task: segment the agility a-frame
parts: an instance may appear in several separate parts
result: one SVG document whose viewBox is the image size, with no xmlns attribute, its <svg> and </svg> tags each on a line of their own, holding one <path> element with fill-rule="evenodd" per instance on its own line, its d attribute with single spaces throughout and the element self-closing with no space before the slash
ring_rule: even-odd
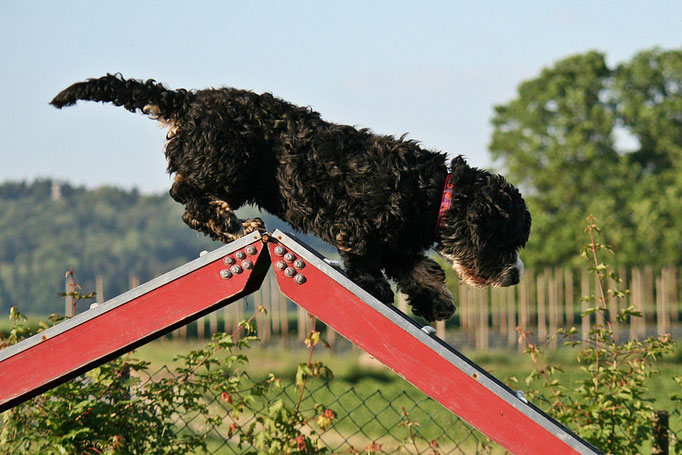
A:
<svg viewBox="0 0 682 455">
<path fill-rule="evenodd" d="M 203 256 L 151 281 L 0 352 L 0 412 L 7 409 L 130 350 L 249 294 L 259 288 L 269 267 L 273 266 L 281 292 L 319 319 L 513 454 L 596 454 L 600 452 L 457 351 L 395 308 L 381 303 L 350 280 L 318 254 L 291 235 L 276 231 L 271 234 L 251 234 Z"/>
</svg>

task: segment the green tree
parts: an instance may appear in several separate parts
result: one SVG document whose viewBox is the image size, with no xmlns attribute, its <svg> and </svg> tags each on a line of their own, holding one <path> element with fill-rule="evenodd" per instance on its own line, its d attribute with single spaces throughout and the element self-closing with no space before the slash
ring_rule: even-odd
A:
<svg viewBox="0 0 682 455">
<path fill-rule="evenodd" d="M 614 90 L 617 96 L 616 104 L 618 119 L 639 141 L 639 148 L 629 155 L 630 160 L 640 165 L 646 174 L 662 174 L 682 167 L 682 50 L 663 51 L 658 48 L 639 53 L 629 62 L 620 65 L 615 71 Z"/>
<path fill-rule="evenodd" d="M 623 244 L 621 249 L 635 259 L 630 262 L 645 262 L 654 256 L 662 263 L 679 263 L 681 259 L 679 250 L 682 245 L 682 239 L 678 233 L 682 225 L 682 208 L 679 203 L 682 198 L 682 179 L 680 175 L 682 168 L 682 50 L 663 51 L 657 48 L 639 53 L 629 62 L 623 63 L 616 69 L 613 83 L 615 95 L 614 103 L 619 123 L 636 141 L 636 148 L 625 156 L 629 166 L 637 172 L 637 184 L 632 187 L 632 214 L 637 223 L 633 237 L 638 239 L 636 251 L 626 249 L 629 245 Z"/>
<path fill-rule="evenodd" d="M 603 222 L 611 227 L 608 241 L 617 246 L 625 263 L 648 262 L 680 262 L 681 256 L 674 233 L 682 226 L 682 212 L 677 208 L 682 186 L 679 173 L 670 169 L 682 162 L 681 109 L 682 50 L 664 51 L 653 49 L 636 55 L 631 61 L 610 69 L 604 55 L 594 51 L 566 58 L 543 70 L 538 77 L 524 82 L 518 87 L 518 96 L 507 104 L 495 107 L 494 128 L 490 149 L 493 158 L 513 183 L 518 184 L 524 193 L 533 217 L 533 231 L 524 259 L 530 265 L 539 266 L 571 262 L 579 247 L 573 235 L 580 227 L 580 221 L 590 213 L 601 213 Z M 630 137 L 636 147 L 623 143 L 622 137 Z"/>
</svg>

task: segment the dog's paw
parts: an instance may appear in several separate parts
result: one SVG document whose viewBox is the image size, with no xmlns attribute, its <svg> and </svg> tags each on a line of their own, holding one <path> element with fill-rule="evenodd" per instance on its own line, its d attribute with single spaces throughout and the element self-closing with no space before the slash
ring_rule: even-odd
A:
<svg viewBox="0 0 682 455">
<path fill-rule="evenodd" d="M 434 305 L 432 307 L 433 320 L 447 320 L 451 318 L 454 314 L 456 312 L 456 308 L 453 301 L 440 301 L 434 302 Z"/>
<path fill-rule="evenodd" d="M 390 286 L 387 282 L 382 280 L 383 281 L 377 282 L 373 292 L 371 290 L 370 293 L 383 303 L 391 305 L 394 303 L 394 295 L 393 291 Z"/>
<path fill-rule="evenodd" d="M 391 305 L 394 301 L 394 294 L 388 282 L 382 279 L 380 281 L 371 275 L 361 275 L 352 277 L 352 280 L 370 294 L 379 300 L 383 303 Z"/>
<path fill-rule="evenodd" d="M 412 307 L 412 311 L 414 315 L 421 317 L 429 322 L 440 320 L 446 320 L 452 317 L 456 310 L 452 297 L 449 295 L 445 295 L 441 292 L 426 289 L 425 291 L 413 296 L 409 296 L 409 302 Z"/>
<path fill-rule="evenodd" d="M 348 252 L 352 252 L 353 248 L 349 240 L 348 235 L 345 231 L 341 231 L 336 234 L 335 238 L 336 242 L 336 246 L 339 251 Z"/>
<path fill-rule="evenodd" d="M 262 232 L 260 233 L 266 232 L 266 228 L 264 222 L 259 218 L 252 218 L 254 219 L 249 219 L 242 221 L 243 230 L 244 236 L 251 233 L 257 231 Z"/>
</svg>

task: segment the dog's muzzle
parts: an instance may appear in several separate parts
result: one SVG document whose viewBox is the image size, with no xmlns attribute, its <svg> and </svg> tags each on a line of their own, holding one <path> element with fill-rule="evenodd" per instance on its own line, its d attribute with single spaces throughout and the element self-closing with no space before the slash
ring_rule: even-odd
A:
<svg viewBox="0 0 682 455">
<path fill-rule="evenodd" d="M 517 256 L 516 262 L 509 268 L 505 270 L 498 281 L 498 285 L 502 287 L 506 287 L 515 285 L 519 283 L 522 274 L 524 269 L 524 265 L 520 258 Z"/>
<path fill-rule="evenodd" d="M 518 269 L 514 268 L 509 270 L 504 274 L 498 284 L 502 287 L 506 287 L 515 285 L 520 282 L 520 274 Z"/>
</svg>

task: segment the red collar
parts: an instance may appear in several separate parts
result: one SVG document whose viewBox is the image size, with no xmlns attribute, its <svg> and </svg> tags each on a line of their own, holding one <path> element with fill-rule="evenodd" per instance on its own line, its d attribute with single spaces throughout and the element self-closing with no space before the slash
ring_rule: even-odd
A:
<svg viewBox="0 0 682 455">
<path fill-rule="evenodd" d="M 447 211 L 451 208 L 452 202 L 452 195 L 454 191 L 455 181 L 454 174 L 449 173 L 446 178 L 444 187 L 435 230 L 434 235 L 437 241 L 439 231 L 441 226 L 443 222 Z"/>
</svg>

